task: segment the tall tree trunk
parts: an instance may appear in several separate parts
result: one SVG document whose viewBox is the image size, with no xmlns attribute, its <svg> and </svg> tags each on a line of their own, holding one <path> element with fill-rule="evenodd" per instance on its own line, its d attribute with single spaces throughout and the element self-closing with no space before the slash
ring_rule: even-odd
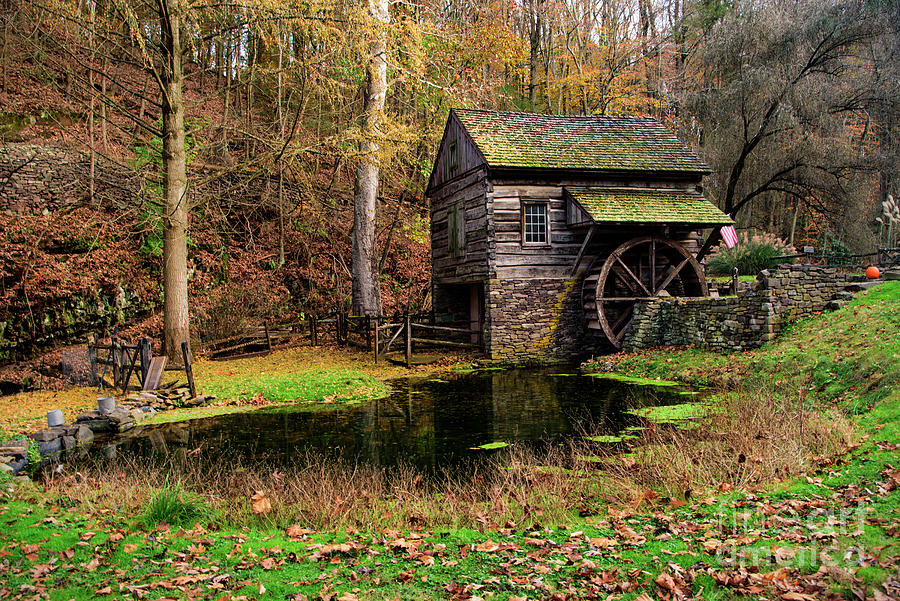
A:
<svg viewBox="0 0 900 601">
<path fill-rule="evenodd" d="M 163 44 L 162 87 L 163 164 L 164 178 L 164 246 L 163 250 L 164 304 L 164 350 L 170 361 L 181 361 L 181 343 L 189 340 L 189 323 L 187 285 L 187 244 L 188 210 L 183 93 L 183 77 L 181 27 L 181 0 L 158 0 L 159 13 Z"/>
<path fill-rule="evenodd" d="M 283 105 L 283 49 L 284 43 L 279 35 L 278 56 L 277 95 L 277 117 L 280 136 L 281 153 L 278 159 L 278 201 L 279 238 L 278 266 L 281 267 L 285 264 L 285 239 L 283 195 L 284 189 L 284 176 L 283 155 L 285 143 L 285 123 Z"/>
<path fill-rule="evenodd" d="M 540 57 L 540 52 L 542 21 L 542 0 L 531 0 L 529 8 L 529 40 L 530 44 L 529 61 L 529 83 L 528 87 L 530 108 L 534 110 L 536 105 L 537 97 L 537 87 L 538 69 Z"/>
<path fill-rule="evenodd" d="M 369 0 L 369 12 L 377 27 L 376 33 L 371 45 L 371 56 L 367 71 L 367 87 L 365 99 L 364 130 L 364 140 L 362 144 L 362 153 L 357 168 L 354 197 L 354 222 L 352 264 L 352 312 L 356 315 L 377 315 L 382 313 L 382 306 L 377 266 L 376 243 L 376 215 L 379 180 L 379 142 L 387 88 L 386 29 L 389 22 L 389 0 Z"/>
</svg>

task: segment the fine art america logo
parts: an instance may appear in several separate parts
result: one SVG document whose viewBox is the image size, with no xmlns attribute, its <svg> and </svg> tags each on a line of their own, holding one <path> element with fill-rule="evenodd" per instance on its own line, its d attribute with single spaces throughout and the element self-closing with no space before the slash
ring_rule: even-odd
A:
<svg viewBox="0 0 900 601">
<path fill-rule="evenodd" d="M 722 564 L 734 567 L 763 568 L 775 566 L 805 569 L 838 564 L 864 566 L 874 560 L 861 544 L 847 544 L 847 540 L 860 540 L 869 509 L 861 504 L 837 510 L 829 506 L 825 499 L 808 501 L 790 500 L 773 503 L 752 503 L 752 495 L 745 504 L 746 509 L 729 507 L 720 502 L 716 516 L 716 525 L 701 544 L 707 552 L 714 553 Z"/>
</svg>

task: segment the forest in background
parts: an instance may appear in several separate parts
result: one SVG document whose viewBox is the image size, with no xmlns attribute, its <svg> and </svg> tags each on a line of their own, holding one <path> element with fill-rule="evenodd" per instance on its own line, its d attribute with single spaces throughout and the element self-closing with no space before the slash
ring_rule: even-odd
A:
<svg viewBox="0 0 900 601">
<path fill-rule="evenodd" d="M 36 313 L 67 295 L 124 285 L 144 295 L 159 296 L 164 217 L 163 120 L 166 33 L 160 24 L 167 8 L 177 7 L 184 80 L 188 280 L 194 333 L 208 339 L 258 319 L 302 311 L 320 313 L 349 309 L 355 171 L 361 159 L 373 159 L 379 167 L 376 257 L 385 312 L 416 311 L 428 306 L 429 275 L 427 207 L 423 192 L 448 111 L 455 106 L 567 114 L 650 115 L 662 121 L 712 166 L 705 193 L 743 227 L 770 232 L 792 244 L 870 252 L 879 241 L 881 202 L 897 192 L 900 7 L 896 1 L 551 0 L 391 3 L 387 23 L 373 19 L 371 7 L 348 1 L 0 0 L 4 31 L 0 49 L 0 145 L 35 144 L 75 148 L 89 155 L 91 176 L 66 209 L 48 214 L 0 216 L 1 319 Z M 376 130 L 365 125 L 367 79 L 373 43 L 382 41 L 387 68 L 385 107 Z M 95 180 L 108 163 L 135 175 L 138 188 L 105 195 Z M 159 335 L 162 317 L 153 316 L 138 328 Z M 363 151 L 375 137 L 377 152 Z"/>
</svg>

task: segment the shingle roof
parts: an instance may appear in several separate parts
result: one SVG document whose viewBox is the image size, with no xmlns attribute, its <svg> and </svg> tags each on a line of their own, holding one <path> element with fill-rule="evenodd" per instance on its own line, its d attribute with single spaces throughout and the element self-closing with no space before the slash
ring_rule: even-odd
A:
<svg viewBox="0 0 900 601">
<path fill-rule="evenodd" d="M 734 223 L 731 219 L 702 196 L 679 191 L 639 190 L 579 187 L 567 187 L 566 190 L 572 197 L 591 217 L 597 223 L 657 223 L 666 224 L 724 225 Z"/>
<path fill-rule="evenodd" d="M 710 172 L 709 167 L 660 123 L 651 118 L 637 117 L 610 117 L 602 116 L 575 117 L 466 109 L 454 109 L 454 113 L 465 127 L 490 167 L 505 167 L 596 170 Z"/>
</svg>

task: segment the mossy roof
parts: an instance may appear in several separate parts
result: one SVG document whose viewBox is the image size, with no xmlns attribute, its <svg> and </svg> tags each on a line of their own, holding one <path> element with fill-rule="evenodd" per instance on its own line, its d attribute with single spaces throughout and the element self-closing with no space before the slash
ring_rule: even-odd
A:
<svg viewBox="0 0 900 601">
<path fill-rule="evenodd" d="M 595 116 L 579 117 L 464 109 L 454 109 L 455 114 L 466 129 L 490 167 L 536 168 L 543 169 L 580 169 L 596 171 L 637 171 L 709 173 L 709 167 L 660 123 L 652 118 Z"/>
<path fill-rule="evenodd" d="M 641 190 L 577 187 L 566 186 L 566 190 L 572 197 L 590 216 L 597 223 L 646 223 L 709 225 L 722 225 L 734 223 L 730 218 L 701 195 L 679 191 Z"/>
</svg>

